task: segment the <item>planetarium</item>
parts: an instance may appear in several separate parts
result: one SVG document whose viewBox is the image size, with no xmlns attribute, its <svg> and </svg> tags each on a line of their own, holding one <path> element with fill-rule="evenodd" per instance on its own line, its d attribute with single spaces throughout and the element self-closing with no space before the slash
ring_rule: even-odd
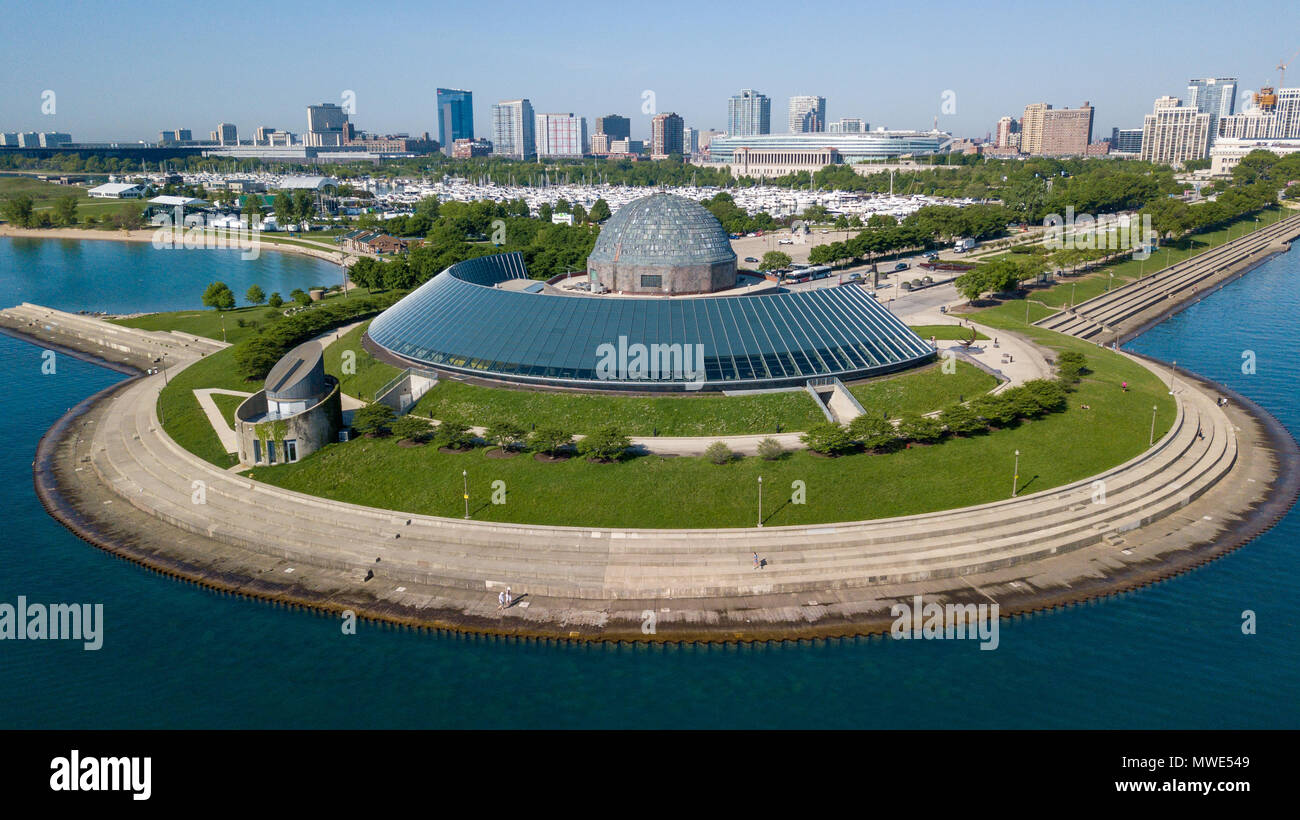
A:
<svg viewBox="0 0 1300 820">
<path fill-rule="evenodd" d="M 699 204 L 675 195 L 655 194 L 624 205 L 603 227 L 577 289 L 531 279 L 519 252 L 480 257 L 452 265 L 373 319 L 366 336 L 367 347 L 385 359 L 454 376 L 542 387 L 626 391 L 746 390 L 802 386 L 815 379 L 834 377 L 849 381 L 903 370 L 932 360 L 935 351 L 856 283 L 789 292 L 773 287 L 737 287 L 736 256 L 720 223 Z"/>
</svg>

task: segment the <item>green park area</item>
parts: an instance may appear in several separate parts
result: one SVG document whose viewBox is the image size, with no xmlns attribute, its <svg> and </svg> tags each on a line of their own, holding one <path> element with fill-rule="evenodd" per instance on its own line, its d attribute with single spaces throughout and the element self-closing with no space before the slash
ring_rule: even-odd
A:
<svg viewBox="0 0 1300 820">
<path fill-rule="evenodd" d="M 557 463 L 538 462 L 527 452 L 508 458 L 489 458 L 485 449 L 446 454 L 433 445 L 402 447 L 395 438 L 363 438 L 328 446 L 297 463 L 253 470 L 255 480 L 336 500 L 417 513 L 461 517 L 461 471 L 469 472 L 471 513 L 476 519 L 561 525 L 643 527 L 742 527 L 756 524 L 755 488 L 760 474 L 766 489 L 765 524 L 773 526 L 875 518 L 926 512 L 998 500 L 1010 494 L 1016 449 L 1021 450 L 1019 493 L 1031 493 L 1088 477 L 1140 454 L 1148 445 L 1153 405 L 1158 406 L 1156 437 L 1168 430 L 1176 412 L 1163 384 L 1151 372 L 1122 356 L 1056 333 L 1037 331 L 1048 346 L 1085 354 L 1089 370 L 1069 396 L 1067 410 L 981 434 L 879 454 L 859 453 L 830 459 L 799 450 L 770 461 L 751 456 L 718 465 L 704 458 L 646 455 L 603 464 L 576 457 Z M 491 481 L 506 481 L 506 504 L 490 504 Z M 806 482 L 807 504 L 787 502 L 794 481 Z"/>
</svg>

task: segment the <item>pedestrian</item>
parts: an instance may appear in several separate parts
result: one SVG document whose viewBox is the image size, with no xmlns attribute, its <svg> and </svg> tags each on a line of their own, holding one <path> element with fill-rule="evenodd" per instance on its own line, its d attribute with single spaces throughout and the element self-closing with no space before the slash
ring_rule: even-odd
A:
<svg viewBox="0 0 1300 820">
<path fill-rule="evenodd" d="M 1128 386 L 1127 381 L 1123 381 L 1121 385 L 1123 391 L 1126 392 L 1128 391 Z"/>
<path fill-rule="evenodd" d="M 498 611 L 504 609 L 505 605 L 505 592 L 503 591 L 498 593 Z"/>
<path fill-rule="evenodd" d="M 508 586 L 505 591 L 505 604 L 506 608 L 510 608 L 513 602 L 513 598 L 510 586 Z"/>
<path fill-rule="evenodd" d="M 760 568 L 760 559 L 757 552 L 753 552 L 753 568 L 757 570 Z"/>
</svg>

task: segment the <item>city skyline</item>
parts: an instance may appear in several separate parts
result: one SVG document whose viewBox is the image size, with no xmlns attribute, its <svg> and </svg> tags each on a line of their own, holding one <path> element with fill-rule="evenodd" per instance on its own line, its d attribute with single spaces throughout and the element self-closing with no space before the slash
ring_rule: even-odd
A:
<svg viewBox="0 0 1300 820">
<path fill-rule="evenodd" d="M 770 37 L 781 33 L 761 19 L 738 21 L 720 42 L 704 26 L 677 31 L 670 19 L 638 19 L 635 28 L 595 13 L 596 6 L 546 14 L 531 6 L 505 5 L 521 24 L 507 33 L 493 31 L 492 17 L 451 8 L 426 22 L 400 1 L 390 11 L 404 23 L 386 34 L 382 60 L 369 60 L 352 32 L 324 33 L 295 25 L 304 9 L 293 2 L 271 9 L 235 2 L 235 18 L 246 8 L 259 24 L 232 43 L 217 28 L 197 30 L 184 48 L 219 54 L 218 71 L 202 74 L 203 95 L 176 94 L 175 48 L 121 50 L 121 43 L 167 42 L 175 22 L 165 15 L 135 17 L 129 25 L 103 8 L 72 16 L 34 7 L 11 10 L 13 31 L 48 32 L 48 37 L 17 38 L 8 51 L 7 91 L 0 100 L 0 122 L 7 131 L 65 131 L 80 140 L 156 141 L 160 130 L 182 127 L 204 135 L 221 122 L 233 123 L 242 135 L 264 126 L 298 132 L 307 103 L 355 101 L 354 125 L 371 133 L 438 133 L 436 88 L 463 88 L 475 94 L 474 134 L 490 134 L 492 103 L 528 97 L 538 111 L 572 111 L 590 122 L 607 112 L 629 116 L 633 139 L 649 140 L 652 115 L 674 110 L 692 128 L 725 130 L 728 98 L 744 88 L 756 88 L 783 110 L 790 97 L 806 93 L 826 97 L 835 119 L 852 116 L 889 129 L 941 129 L 963 137 L 983 138 L 1003 115 L 1017 116 L 1031 101 L 1091 101 L 1097 111 L 1096 134 L 1140 126 L 1154 98 L 1184 94 L 1189 78 L 1237 76 L 1241 94 L 1276 82 L 1275 63 L 1293 49 L 1285 24 L 1235 40 L 1195 24 L 1197 3 L 1178 17 L 1110 2 L 1099 5 L 1122 13 L 1123 27 L 1105 13 L 1078 22 L 1077 37 L 1046 43 L 1027 17 L 977 15 L 951 5 L 946 26 L 927 28 L 924 51 L 892 38 L 880 42 L 862 70 L 804 61 L 794 70 L 744 59 L 746 35 Z M 550 37 L 563 30 L 568 38 L 619 42 L 616 58 L 595 59 L 574 48 L 543 73 L 525 70 Z M 1142 55 L 1144 21 L 1187 43 L 1174 56 L 1114 61 L 1116 49 Z M 817 32 L 827 53 L 861 45 L 862 32 L 846 25 Z M 295 69 L 293 54 L 339 52 L 357 56 L 304 71 Z M 1018 60 L 1060 68 L 1054 71 L 1005 72 L 1000 55 L 1014 48 Z M 656 44 L 669 41 L 700 60 L 665 63 L 654 58 Z M 922 19 L 899 9 L 880 13 L 882 28 L 922 25 Z M 1265 3 L 1280 22 L 1296 14 L 1281 3 Z M 55 113 L 41 114 L 45 91 L 55 92 Z M 830 4 L 849 20 L 860 14 L 853 5 Z M 71 71 L 88 60 L 104 67 L 98 72 Z M 983 43 L 976 57 L 968 45 L 977 34 Z M 707 82 L 700 82 L 700 65 L 708 62 Z M 951 92 L 955 105 L 944 108 L 944 92 Z M 757 2 L 756 11 L 775 4 Z"/>
</svg>

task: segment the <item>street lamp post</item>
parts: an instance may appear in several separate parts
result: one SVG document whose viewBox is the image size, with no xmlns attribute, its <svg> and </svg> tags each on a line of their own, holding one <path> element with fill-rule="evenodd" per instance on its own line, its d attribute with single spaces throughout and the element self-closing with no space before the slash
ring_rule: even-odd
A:
<svg viewBox="0 0 1300 820">
<path fill-rule="evenodd" d="M 1077 283 L 1073 282 L 1072 283 L 1071 298 L 1070 305 L 1072 309 L 1075 305 L 1075 288 Z"/>
<path fill-rule="evenodd" d="M 763 526 L 762 503 L 762 478 L 761 474 L 758 478 L 758 521 L 757 526 L 761 528 Z"/>
<path fill-rule="evenodd" d="M 1015 452 L 1015 466 L 1013 474 L 1013 479 L 1012 498 L 1017 497 L 1018 479 L 1018 465 L 1020 453 L 1018 449 Z"/>
<path fill-rule="evenodd" d="M 1170 383 L 1169 390 L 1169 394 L 1172 395 L 1174 394 L 1174 388 L 1176 369 L 1176 359 L 1172 363 Z"/>
<path fill-rule="evenodd" d="M 1158 408 L 1158 406 L 1153 406 L 1153 412 L 1151 424 L 1151 429 L 1149 439 L 1149 447 L 1153 445 L 1154 439 L 1154 428 L 1156 420 L 1156 416 Z"/>
<path fill-rule="evenodd" d="M 469 500 L 468 488 L 467 471 L 463 469 L 462 473 L 464 484 L 463 495 L 465 512 L 464 517 L 465 519 L 469 519 L 470 515 L 469 514 L 468 500 Z"/>
</svg>

